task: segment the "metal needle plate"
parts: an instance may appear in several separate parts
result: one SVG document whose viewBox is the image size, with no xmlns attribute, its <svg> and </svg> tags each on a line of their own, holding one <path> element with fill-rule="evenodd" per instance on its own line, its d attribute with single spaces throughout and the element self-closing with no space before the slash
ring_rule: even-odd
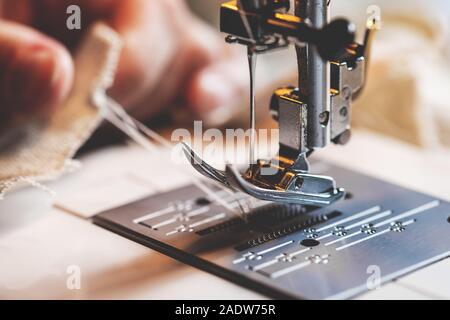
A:
<svg viewBox="0 0 450 320">
<path fill-rule="evenodd" d="M 231 195 L 221 190 L 217 190 L 220 196 L 233 206 L 239 206 L 238 201 L 246 201 L 252 211 L 243 219 L 216 203 L 195 186 L 189 186 L 150 197 L 100 214 L 93 218 L 95 223 L 121 235 L 191 265 L 272 297 L 318 299 L 340 299 L 354 297 L 373 288 L 370 284 L 383 284 L 450 256 L 450 203 L 351 171 L 322 164 L 312 170 L 326 167 L 321 174 L 332 175 L 349 193 L 347 198 L 326 207 L 274 204 L 258 200 L 241 193 Z"/>
</svg>

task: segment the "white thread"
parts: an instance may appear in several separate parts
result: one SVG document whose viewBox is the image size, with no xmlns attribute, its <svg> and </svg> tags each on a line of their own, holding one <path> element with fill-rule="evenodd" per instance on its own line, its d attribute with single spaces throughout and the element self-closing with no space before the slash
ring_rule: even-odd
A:
<svg viewBox="0 0 450 320">
<path fill-rule="evenodd" d="M 8 181 L 0 186 L 0 200 L 4 200 L 4 195 L 11 191 L 14 186 L 19 183 L 22 182 L 28 183 L 31 186 L 41 190 L 45 192 L 51 196 L 53 199 L 56 195 L 56 193 L 52 190 L 46 186 L 38 182 L 32 178 L 20 176 L 15 178 Z"/>
<path fill-rule="evenodd" d="M 93 104 L 98 108 L 105 119 L 110 122 L 127 135 L 135 142 L 148 151 L 154 152 L 156 147 L 149 139 L 154 140 L 166 148 L 171 148 L 173 147 L 171 143 L 163 137 L 140 122 L 129 115 L 120 104 L 107 96 L 105 92 L 101 90 L 97 90 L 92 97 Z M 233 213 L 237 214 L 235 208 L 221 198 L 196 176 L 194 176 L 188 172 L 185 171 L 175 165 L 179 172 L 184 175 L 188 174 L 193 179 L 193 183 L 200 189 L 213 199 Z M 232 195 L 232 191 L 217 183 L 214 184 Z M 244 210 L 240 207 L 242 212 Z"/>
</svg>

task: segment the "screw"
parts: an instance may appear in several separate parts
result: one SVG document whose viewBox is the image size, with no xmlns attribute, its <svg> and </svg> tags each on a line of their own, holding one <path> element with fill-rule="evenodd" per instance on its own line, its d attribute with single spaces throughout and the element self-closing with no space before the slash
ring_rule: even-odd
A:
<svg viewBox="0 0 450 320">
<path fill-rule="evenodd" d="M 324 112 L 319 115 L 319 121 L 321 125 L 325 125 L 324 126 L 328 124 L 329 118 L 329 112 L 327 111 Z"/>
<path fill-rule="evenodd" d="M 344 87 L 342 91 L 342 95 L 345 101 L 346 100 L 350 100 L 351 96 L 351 91 L 349 87 Z"/>
<path fill-rule="evenodd" d="M 347 118 L 348 114 L 348 108 L 345 106 L 341 108 L 339 112 L 341 116 L 341 117 L 346 118 Z"/>
<path fill-rule="evenodd" d="M 303 179 L 299 178 L 297 178 L 297 180 L 295 182 L 295 188 L 297 189 L 301 189 L 301 188 L 303 185 Z"/>
</svg>

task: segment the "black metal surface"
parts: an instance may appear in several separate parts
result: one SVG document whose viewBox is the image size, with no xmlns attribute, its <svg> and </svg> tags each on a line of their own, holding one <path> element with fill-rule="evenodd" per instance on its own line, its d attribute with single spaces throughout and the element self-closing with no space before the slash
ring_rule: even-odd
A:
<svg viewBox="0 0 450 320">
<path fill-rule="evenodd" d="M 169 192 L 156 195 L 134 203 L 99 214 L 94 219 L 95 223 L 144 245 L 159 251 L 181 261 L 272 297 L 317 299 L 330 298 L 349 298 L 369 290 L 368 281 L 373 275 L 368 271 L 378 268 L 381 283 L 385 283 L 450 255 L 450 225 L 447 221 L 450 215 L 450 204 L 446 202 L 341 168 L 321 164 L 313 169 L 332 175 L 353 195 L 326 208 L 291 206 L 272 204 L 251 199 L 242 194 L 235 196 L 256 208 L 247 217 L 238 216 L 215 203 L 194 186 L 188 186 Z M 237 206 L 225 193 L 222 198 Z"/>
</svg>

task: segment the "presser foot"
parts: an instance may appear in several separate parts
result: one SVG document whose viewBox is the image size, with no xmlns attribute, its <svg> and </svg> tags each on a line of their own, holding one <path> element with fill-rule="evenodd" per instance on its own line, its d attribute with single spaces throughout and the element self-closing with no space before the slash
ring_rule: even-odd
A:
<svg viewBox="0 0 450 320">
<path fill-rule="evenodd" d="M 242 174 L 234 165 L 227 165 L 225 171 L 216 169 L 204 161 L 197 155 L 195 151 L 186 144 L 182 143 L 184 152 L 189 161 L 196 171 L 208 178 L 220 183 L 228 188 L 240 191 L 261 200 L 285 203 L 318 206 L 327 206 L 342 198 L 345 194 L 345 190 L 341 188 L 336 188 L 335 182 L 332 177 L 311 174 L 274 165 L 270 162 L 259 160 L 257 164 L 251 166 Z"/>
</svg>

